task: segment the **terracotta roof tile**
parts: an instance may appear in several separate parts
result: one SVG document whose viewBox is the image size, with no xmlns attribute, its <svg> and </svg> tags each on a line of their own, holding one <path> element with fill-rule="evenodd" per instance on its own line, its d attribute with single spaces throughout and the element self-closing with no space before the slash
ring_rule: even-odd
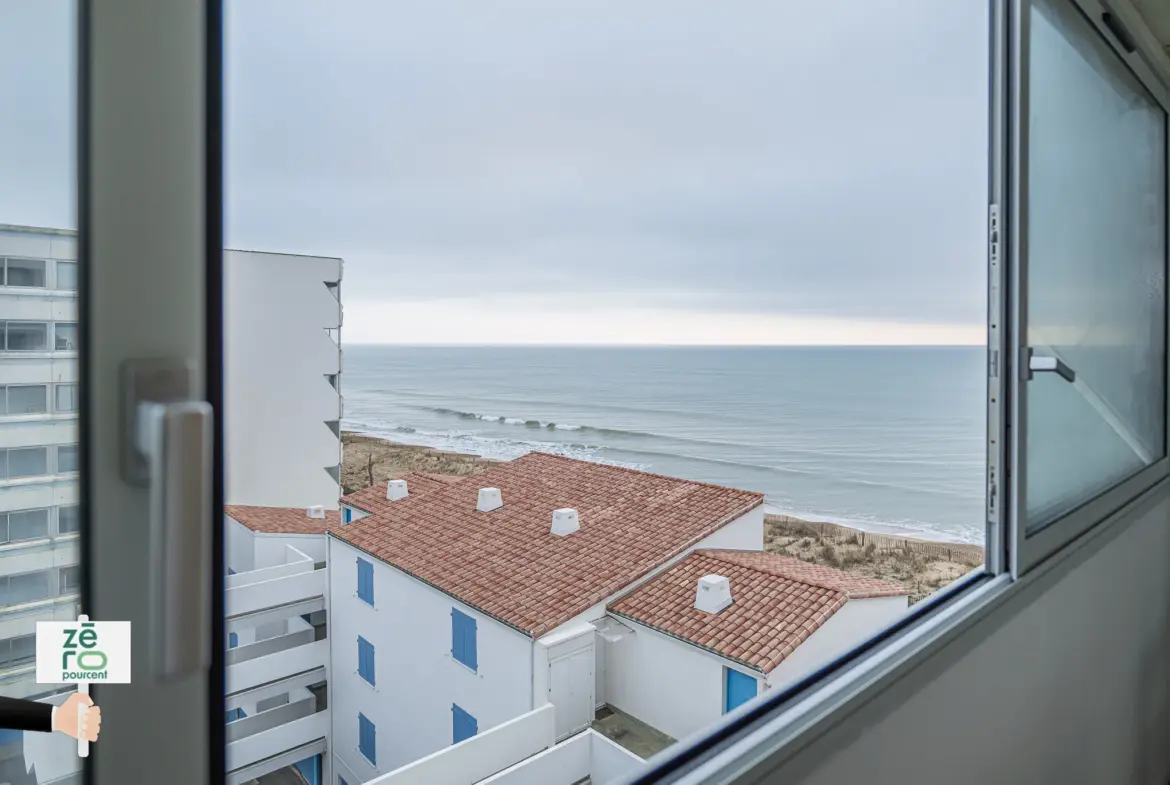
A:
<svg viewBox="0 0 1170 785">
<path fill-rule="evenodd" d="M 328 530 L 340 525 L 340 514 L 338 510 L 325 510 L 326 519 L 315 519 L 307 517 L 305 508 L 287 508 L 233 505 L 225 506 L 225 514 L 255 532 L 279 534 L 323 534 Z"/>
<path fill-rule="evenodd" d="M 469 481 L 455 482 L 417 497 L 415 493 L 353 523 L 330 530 L 333 535 L 536 638 L 614 594 L 763 502 L 763 495 L 536 452 L 491 468 Z M 579 510 L 580 530 L 564 538 L 550 534 L 552 510 L 567 507 Z M 504 507 L 487 513 L 475 511 L 479 488 L 501 488 Z"/>
<path fill-rule="evenodd" d="M 340 498 L 342 503 L 363 510 L 368 513 L 381 512 L 389 509 L 393 503 L 386 498 L 387 483 L 384 481 Z M 420 497 L 466 478 L 422 473 L 409 473 L 400 478 L 407 481 L 408 498 Z"/>
<path fill-rule="evenodd" d="M 766 552 L 714 550 L 699 550 L 610 605 L 609 611 L 665 633 L 690 642 L 765 673 L 773 670 L 851 598 L 898 596 L 909 593 L 900 587 Z M 697 580 L 713 573 L 729 579 L 733 603 L 718 614 L 710 614 L 694 608 Z"/>
</svg>

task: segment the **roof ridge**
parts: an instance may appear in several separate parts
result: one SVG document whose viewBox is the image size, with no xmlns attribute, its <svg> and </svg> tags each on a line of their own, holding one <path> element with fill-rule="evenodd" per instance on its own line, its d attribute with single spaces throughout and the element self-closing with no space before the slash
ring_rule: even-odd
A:
<svg viewBox="0 0 1170 785">
<path fill-rule="evenodd" d="M 701 549 L 695 552 L 702 553 L 708 557 L 729 565 L 742 567 L 823 589 L 840 593 L 849 599 L 863 599 L 874 591 L 883 591 L 875 587 L 868 591 L 860 589 L 853 590 L 805 576 L 788 573 L 783 568 L 774 569 L 769 565 L 757 565 L 747 564 L 719 557 L 721 553 L 765 554 L 769 559 L 806 565 L 816 569 L 833 570 L 848 578 L 857 578 L 882 584 L 903 594 L 911 594 L 905 588 L 884 580 L 867 576 L 853 576 L 842 570 L 801 560 L 794 557 L 767 551 L 753 551 L 741 549 Z"/>
<path fill-rule="evenodd" d="M 503 464 L 512 463 L 530 456 L 541 456 L 569 462 L 587 462 L 628 473 L 632 473 L 696 486 L 716 489 L 724 491 L 732 491 L 758 497 L 762 500 L 766 497 L 765 493 L 678 477 L 636 469 L 620 465 L 590 461 L 534 450 Z"/>
</svg>

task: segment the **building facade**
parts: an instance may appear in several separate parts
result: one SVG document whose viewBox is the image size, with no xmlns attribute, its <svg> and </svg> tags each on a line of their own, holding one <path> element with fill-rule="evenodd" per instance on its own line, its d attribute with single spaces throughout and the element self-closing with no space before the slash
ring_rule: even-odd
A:
<svg viewBox="0 0 1170 785">
<path fill-rule="evenodd" d="M 340 332 L 342 327 L 341 284 L 343 263 L 341 259 L 226 249 L 224 253 L 225 285 L 225 453 L 226 493 L 228 504 L 291 507 L 321 506 L 337 511 L 340 492 L 340 421 L 342 417 Z"/>
</svg>

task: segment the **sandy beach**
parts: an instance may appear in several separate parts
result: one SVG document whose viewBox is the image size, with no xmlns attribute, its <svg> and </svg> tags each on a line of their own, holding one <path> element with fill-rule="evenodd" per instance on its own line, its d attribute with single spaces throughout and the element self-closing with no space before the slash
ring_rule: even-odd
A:
<svg viewBox="0 0 1170 785">
<path fill-rule="evenodd" d="M 935 541 L 905 536 L 896 527 L 874 527 L 878 531 L 866 531 L 835 523 L 809 520 L 769 513 L 765 518 L 765 548 L 770 551 L 896 583 L 911 591 L 911 604 L 944 587 L 983 563 L 983 548 L 976 545 Z M 392 442 L 384 439 L 346 431 L 342 435 L 343 450 L 342 481 L 344 492 L 348 493 L 413 472 L 468 476 L 480 473 L 496 462 L 481 457 Z"/>
</svg>

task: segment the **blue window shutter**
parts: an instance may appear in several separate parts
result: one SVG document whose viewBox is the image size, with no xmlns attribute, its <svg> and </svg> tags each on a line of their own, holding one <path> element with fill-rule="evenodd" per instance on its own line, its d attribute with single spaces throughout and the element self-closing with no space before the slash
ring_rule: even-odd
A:
<svg viewBox="0 0 1170 785">
<path fill-rule="evenodd" d="M 463 659 L 463 645 L 462 626 L 459 612 L 453 608 L 451 611 L 452 635 L 452 642 L 451 653 L 453 658 L 461 662 Z"/>
<path fill-rule="evenodd" d="M 370 605 L 374 605 L 374 593 L 372 564 L 360 558 L 357 559 L 358 582 L 358 597 Z"/>
<path fill-rule="evenodd" d="M 370 763 L 376 766 L 376 729 L 373 723 L 362 714 L 359 713 L 359 750 Z"/>
<path fill-rule="evenodd" d="M 473 670 L 477 670 L 477 628 L 475 619 L 470 617 L 465 617 L 464 632 L 464 662 Z"/>
<path fill-rule="evenodd" d="M 238 634 L 232 631 L 229 635 L 229 648 L 235 648 L 239 646 Z"/>
<path fill-rule="evenodd" d="M 471 715 L 456 704 L 452 704 L 452 715 L 453 743 L 458 743 L 476 735 L 478 730 L 477 724 L 477 720 Z"/>
<path fill-rule="evenodd" d="M 372 686 L 376 684 L 375 661 L 375 651 L 372 644 L 360 636 L 358 638 L 358 649 L 359 675 L 368 682 Z"/>
</svg>

